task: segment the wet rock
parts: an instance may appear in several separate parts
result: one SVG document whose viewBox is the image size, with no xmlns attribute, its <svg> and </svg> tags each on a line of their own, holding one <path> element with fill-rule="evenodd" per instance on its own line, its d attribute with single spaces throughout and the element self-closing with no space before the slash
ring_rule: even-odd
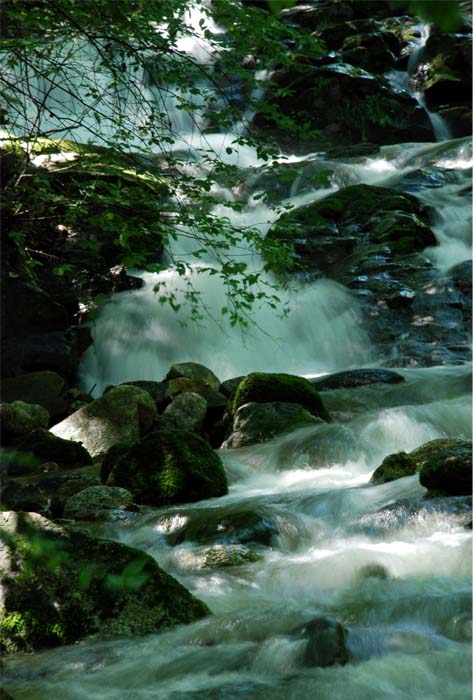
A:
<svg viewBox="0 0 473 700">
<path fill-rule="evenodd" d="M 213 451 L 208 443 L 196 434 L 174 429 L 163 429 L 156 433 L 152 433 L 134 445 L 117 459 L 107 479 L 107 486 L 121 486 L 131 491 L 137 503 L 156 505 L 189 502 L 221 496 L 227 494 L 227 483 L 224 468 L 219 456 Z"/>
<path fill-rule="evenodd" d="M 169 545 L 177 545 L 183 542 L 196 542 L 202 544 L 220 544 L 225 545 L 252 544 L 270 546 L 274 537 L 278 536 L 279 530 L 274 518 L 268 513 L 244 507 L 233 509 L 212 508 L 202 512 L 197 510 L 179 514 L 183 522 L 180 526 L 174 528 L 175 516 L 164 517 L 162 522 L 163 528 L 166 532 L 166 521 L 169 520 L 169 530 L 165 537 Z"/>
<path fill-rule="evenodd" d="M 371 483 L 376 484 L 382 484 L 397 479 L 417 473 L 416 461 L 408 454 L 404 452 L 400 452 L 387 456 L 382 463 L 375 471 L 370 480 Z"/>
<path fill-rule="evenodd" d="M 358 369 L 356 370 L 349 370 L 310 380 L 319 391 L 346 388 L 356 388 L 380 383 L 387 384 L 393 384 L 405 381 L 404 377 L 396 372 L 384 369 Z"/>
<path fill-rule="evenodd" d="M 442 448 L 438 448 L 432 456 L 427 458 L 420 471 L 420 483 L 430 491 L 437 491 L 453 495 L 468 495 L 472 493 L 472 446 L 471 441 L 458 441 L 457 444 Z"/>
<path fill-rule="evenodd" d="M 471 36 L 450 34 L 443 34 L 433 31 L 427 40 L 422 58 L 422 62 L 413 77 L 415 88 L 423 92 L 427 106 L 430 110 L 435 112 L 440 107 L 463 105 L 471 109 L 471 87 L 472 79 Z"/>
<path fill-rule="evenodd" d="M 207 411 L 207 403 L 204 398 L 197 394 L 189 392 L 176 395 L 172 402 L 165 410 L 160 419 L 160 425 L 166 428 L 174 428 L 182 430 L 186 430 L 200 434 Z"/>
<path fill-rule="evenodd" d="M 67 401 L 65 395 L 66 386 L 65 381 L 59 374 L 51 371 L 38 371 L 7 378 L 2 381 L 2 400 L 6 402 L 13 402 L 18 400 L 33 404 L 37 404 L 44 407 L 53 418 L 64 413 L 67 407 Z"/>
<path fill-rule="evenodd" d="M 314 667 L 327 667 L 335 665 L 343 665 L 347 663 L 349 658 L 346 645 L 347 635 L 347 630 L 337 621 L 324 617 L 316 617 L 310 621 L 305 625 L 304 634 L 308 639 L 303 661 L 304 665 Z"/>
<path fill-rule="evenodd" d="M 273 78 L 273 91 L 268 94 L 267 102 L 269 110 L 255 114 L 254 125 L 275 136 L 279 142 L 292 148 L 297 148 L 296 137 L 292 130 L 279 126 L 272 116 L 274 106 L 285 117 L 291 118 L 296 125 L 302 123 L 311 129 L 317 130 L 317 135 L 298 134 L 298 142 L 309 141 L 310 145 L 323 147 L 355 144 L 366 141 L 377 144 L 388 144 L 413 140 L 418 141 L 431 141 L 433 136 L 430 124 L 415 100 L 405 93 L 394 92 L 388 82 L 383 78 L 351 64 L 340 62 L 317 66 L 316 61 L 296 60 L 293 65 L 276 73 Z"/>
<path fill-rule="evenodd" d="M 206 549 L 204 553 L 204 567 L 214 569 L 238 566 L 259 561 L 262 557 L 251 549 L 243 545 L 228 545 L 218 544 Z"/>
<path fill-rule="evenodd" d="M 308 466 L 312 469 L 325 468 L 338 464 L 344 464 L 350 460 L 362 458 L 363 446 L 359 438 L 348 427 L 334 423 L 329 424 L 321 422 L 311 430 L 304 431 L 303 435 L 297 434 L 293 437 L 289 436 L 278 448 L 275 457 L 275 463 L 278 469 L 283 470 L 297 466 L 303 468 Z"/>
<path fill-rule="evenodd" d="M 77 520 L 98 520 L 105 519 L 110 516 L 110 511 L 126 509 L 133 501 L 131 493 L 125 489 L 118 487 L 113 487 L 97 485 L 88 487 L 72 495 L 65 503 L 63 513 L 63 518 L 71 518 Z"/>
<path fill-rule="evenodd" d="M 296 403 L 270 402 L 266 403 L 248 403 L 239 407 L 233 421 L 232 433 L 221 447 L 228 448 L 235 448 L 266 441 L 283 434 L 311 424 L 317 424 L 321 420 L 316 418 L 304 408 Z"/>
<path fill-rule="evenodd" d="M 21 401 L 15 401 L 11 403 L 0 403 L 0 420 L 2 439 L 4 444 L 10 444 L 37 428 L 47 429 L 49 421 L 49 415 L 47 410 L 43 407 L 37 404 L 31 404 Z"/>
<path fill-rule="evenodd" d="M 388 571 L 384 565 L 375 563 L 371 563 L 373 564 L 368 564 L 360 568 L 358 572 L 358 576 L 362 579 L 370 578 L 385 579 L 389 577 Z"/>
<path fill-rule="evenodd" d="M 135 289 L 140 289 L 145 285 L 144 280 L 138 277 L 129 275 L 125 267 L 119 265 L 111 268 L 110 273 L 112 280 L 112 288 L 114 292 L 120 292 Z"/>
<path fill-rule="evenodd" d="M 157 406 L 158 410 L 162 410 L 169 402 L 169 398 L 167 394 L 167 386 L 166 382 L 157 382 L 145 380 L 135 380 L 133 381 L 128 381 L 121 384 L 118 386 L 134 386 L 145 391 L 150 395 Z M 105 388 L 103 393 L 105 394 L 112 390 L 116 386 L 110 385 Z"/>
<path fill-rule="evenodd" d="M 6 484 L 2 489 L 2 504 L 3 508 L 9 511 L 28 512 L 34 512 L 48 517 L 51 515 L 50 510 L 51 497 L 44 489 L 39 489 L 36 484 L 29 484 L 23 485 L 19 483 L 11 481 Z"/>
<path fill-rule="evenodd" d="M 316 390 L 310 382 L 302 377 L 286 374 L 256 372 L 248 375 L 240 384 L 236 392 L 233 407 L 235 413 L 242 405 L 255 402 L 260 403 L 267 403 L 278 402 L 298 404 L 304 408 L 313 415 L 329 421 L 329 416 Z"/>
<path fill-rule="evenodd" d="M 0 617 L 3 652 L 31 651 L 73 642 L 89 635 L 98 633 L 103 636 L 125 636 L 150 633 L 179 624 L 195 621 L 209 613 L 208 609 L 173 578 L 161 570 L 154 559 L 140 551 L 115 542 L 97 539 L 77 529 L 60 527 L 36 514 L 5 512 L 0 515 L 3 531 L 0 580 L 3 601 Z"/>
<path fill-rule="evenodd" d="M 78 442 L 61 438 L 47 430 L 41 429 L 36 429 L 20 441 L 19 446 L 22 450 L 27 451 L 44 461 L 52 461 L 57 463 L 63 467 L 77 467 L 92 464 L 92 458 L 83 445 Z"/>
<path fill-rule="evenodd" d="M 155 404 L 148 393 L 134 386 L 123 385 L 114 388 L 100 398 L 87 405 L 52 428 L 51 432 L 59 437 L 82 442 L 84 446 L 93 457 L 99 454 L 107 452 L 110 447 L 127 439 L 138 440 L 151 426 L 157 415 Z"/>
<path fill-rule="evenodd" d="M 210 387 L 216 391 L 218 391 L 220 386 L 220 381 L 211 370 L 200 364 L 192 362 L 186 362 L 173 365 L 166 376 L 166 380 L 182 377 L 192 380 Z"/>
</svg>

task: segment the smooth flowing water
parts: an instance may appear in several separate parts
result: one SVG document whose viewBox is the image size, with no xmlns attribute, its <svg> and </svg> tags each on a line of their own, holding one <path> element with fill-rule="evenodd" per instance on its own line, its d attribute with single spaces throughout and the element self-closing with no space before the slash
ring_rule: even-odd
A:
<svg viewBox="0 0 473 700">
<path fill-rule="evenodd" d="M 401 370 L 405 383 L 323 392 L 333 423 L 305 428 L 260 445 L 220 451 L 231 484 L 226 497 L 180 507 L 152 509 L 92 527 L 96 533 L 145 550 L 211 608 L 212 616 L 198 623 L 143 638 L 86 641 L 64 648 L 5 661 L 4 684 L 18 700 L 301 700 L 420 700 L 467 700 L 471 695 L 470 660 L 471 636 L 471 540 L 469 503 L 463 497 L 426 500 L 417 475 L 374 487 L 368 480 L 387 453 L 412 449 L 432 439 L 447 436 L 471 438 L 470 366 Z M 256 327 L 244 339 L 236 329 L 207 324 L 182 326 L 174 313 L 158 306 L 152 287 L 163 278 L 175 285 L 176 295 L 183 294 L 186 281 L 169 272 L 143 275 L 145 288 L 111 297 L 92 326 L 96 345 L 88 351 L 82 367 L 83 386 L 100 394 L 105 385 L 136 379 L 161 380 L 172 362 L 190 360 L 204 363 L 223 379 L 257 370 L 284 371 L 309 375 L 382 363 L 385 359 L 369 341 L 355 301 L 346 289 L 328 280 L 282 293 L 291 310 L 285 319 L 264 307 L 255 310 Z M 415 194 L 436 208 L 434 228 L 440 244 L 430 255 L 440 274 L 471 255 L 469 200 L 461 194 L 468 183 L 471 154 L 465 138 L 445 143 L 388 145 L 376 156 L 343 162 L 326 160 L 318 153 L 289 159 L 303 164 L 298 178 L 278 194 L 280 201 L 297 205 L 318 199 L 337 189 L 360 182 L 392 186 L 419 170 L 449 173 L 443 184 L 432 189 L 428 179 Z M 207 568 L 205 546 L 174 537 L 191 521 L 244 512 L 256 517 L 268 528 L 269 541 L 257 548 L 260 561 L 224 569 Z M 302 663 L 306 643 L 299 630 L 313 617 L 321 614 L 336 618 L 348 628 L 349 663 L 344 667 L 306 668 Z M 263 236 L 274 218 L 274 211 L 253 198 L 262 186 L 261 165 L 249 149 L 239 155 L 248 186 L 245 209 L 237 215 L 221 204 L 216 212 L 234 217 L 236 223 L 259 226 Z M 216 277 L 194 273 L 196 286 L 213 314 L 222 304 L 223 291 Z M 314 190 L 303 174 L 315 169 L 330 171 L 330 185 Z M 225 135 L 210 135 L 223 148 Z M 180 240 L 181 252 L 192 252 L 185 240 Z"/>
</svg>

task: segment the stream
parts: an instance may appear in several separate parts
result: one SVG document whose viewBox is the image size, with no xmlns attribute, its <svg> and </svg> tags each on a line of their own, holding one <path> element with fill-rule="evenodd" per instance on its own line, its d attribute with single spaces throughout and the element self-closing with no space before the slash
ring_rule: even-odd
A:
<svg viewBox="0 0 473 700">
<path fill-rule="evenodd" d="M 256 446 L 219 450 L 230 483 L 228 496 L 192 504 L 123 514 L 108 522 L 90 525 L 92 532 L 144 550 L 210 608 L 213 614 L 202 621 L 146 637 L 83 641 L 67 647 L 4 660 L 4 684 L 17 700 L 346 700 L 468 700 L 471 696 L 471 510 L 466 497 L 449 497 L 427 500 L 417 474 L 377 486 L 370 483 L 371 475 L 389 453 L 412 449 L 440 436 L 471 439 L 471 366 L 395 367 L 405 382 L 324 391 L 323 398 L 334 422 L 306 427 Z M 169 271 L 143 274 L 144 288 L 111 296 L 92 325 L 95 345 L 86 352 L 81 369 L 82 386 L 99 396 L 107 385 L 141 379 L 160 381 L 174 362 L 202 362 L 222 380 L 256 371 L 287 372 L 312 377 L 351 368 L 393 366 L 400 350 L 393 347 L 390 357 L 369 338 L 356 297 L 348 289 L 328 279 L 279 292 L 290 311 L 286 318 L 264 306 L 254 309 L 255 324 L 245 337 L 229 325 L 180 323 L 183 317 L 158 304 L 152 288 L 163 279 L 172 285 L 178 298 L 185 294 L 186 280 Z M 440 245 L 428 252 L 439 276 L 471 256 L 470 200 L 461 195 L 470 180 L 472 160 L 468 139 L 383 146 L 378 155 L 331 161 L 321 153 L 287 156 L 286 162 L 299 163 L 301 176 L 276 192 L 278 203 L 297 206 L 320 199 L 341 188 L 358 183 L 403 188 L 435 208 L 433 228 Z M 216 570 L 205 566 L 205 547 L 180 537 L 187 523 L 240 512 L 256 515 L 268 538 L 257 547 L 259 561 Z M 243 195 L 222 187 L 222 200 L 214 212 L 240 225 L 257 226 L 264 236 L 277 214 L 258 199 L 263 165 L 248 146 L 233 155 L 248 185 Z M 305 642 L 297 631 L 319 614 L 339 620 L 348 630 L 348 665 L 311 669 L 302 664 Z M 218 277 L 196 272 L 202 260 L 195 260 L 190 274 L 212 315 L 222 306 L 223 292 Z M 329 184 L 315 189 L 303 176 L 314 167 L 330 172 Z M 174 250 L 192 261 L 192 241 L 181 236 Z M 408 176 L 419 171 L 443 174 L 440 184 L 427 177 L 420 183 Z M 209 134 L 216 153 L 224 153 L 227 135 Z M 245 204 L 241 212 L 230 210 L 224 202 L 241 197 Z M 182 121 L 183 141 L 193 141 Z"/>
</svg>

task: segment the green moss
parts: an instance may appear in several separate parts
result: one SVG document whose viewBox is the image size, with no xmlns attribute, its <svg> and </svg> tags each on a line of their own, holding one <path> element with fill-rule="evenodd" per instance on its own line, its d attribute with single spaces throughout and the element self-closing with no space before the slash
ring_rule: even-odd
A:
<svg viewBox="0 0 473 700">
<path fill-rule="evenodd" d="M 118 458 L 109 475 L 107 485 L 122 486 L 132 492 L 137 502 L 158 505 L 174 503 L 193 502 L 201 499 L 221 496 L 227 494 L 227 482 L 222 462 L 207 442 L 197 435 L 186 431 L 166 429 L 149 435 L 135 444 Z M 111 465 L 109 460 L 107 468 Z"/>
<path fill-rule="evenodd" d="M 415 474 L 417 470 L 415 460 L 408 454 L 404 452 L 401 452 L 387 456 L 371 477 L 371 483 L 380 484 L 395 480 L 410 475 Z"/>
<path fill-rule="evenodd" d="M 233 405 L 234 413 L 241 405 L 252 402 L 262 403 L 275 402 L 295 403 L 301 405 L 314 415 L 325 420 L 331 420 L 318 393 L 312 384 L 307 380 L 297 376 L 286 374 L 260 373 L 252 373 L 242 380 L 237 390 Z"/>
</svg>

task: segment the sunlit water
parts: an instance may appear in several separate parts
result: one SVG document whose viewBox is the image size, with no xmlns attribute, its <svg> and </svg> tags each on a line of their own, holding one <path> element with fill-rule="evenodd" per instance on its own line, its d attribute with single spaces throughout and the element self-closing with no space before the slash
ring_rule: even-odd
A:
<svg viewBox="0 0 473 700">
<path fill-rule="evenodd" d="M 465 366 L 401 370 L 405 383 L 323 392 L 333 423 L 304 428 L 263 444 L 220 452 L 229 478 L 229 496 L 187 506 L 151 510 L 91 528 L 97 533 L 145 550 L 211 608 L 212 616 L 198 623 L 143 638 L 85 641 L 66 648 L 6 659 L 3 683 L 16 700 L 343 700 L 466 700 L 471 697 L 471 533 L 466 527 L 472 515 L 464 498 L 426 500 L 417 475 L 379 486 L 371 485 L 370 476 L 388 453 L 412 449 L 430 440 L 447 436 L 471 438 L 470 368 Z M 96 342 L 82 364 L 83 387 L 100 392 L 106 384 L 135 379 L 162 379 L 172 362 L 190 360 L 204 363 L 222 379 L 256 370 L 286 371 L 310 375 L 381 362 L 362 326 L 357 306 L 347 290 L 328 280 L 279 294 L 290 311 L 284 319 L 266 307 L 254 309 L 255 326 L 245 338 L 235 329 L 209 322 L 180 324 L 181 317 L 157 304 L 153 288 L 158 281 L 167 281 L 179 296 L 185 293 L 186 281 L 168 270 L 158 275 L 144 274 L 145 288 L 112 297 L 103 307 L 92 328 Z M 469 203 L 463 195 L 472 156 L 464 139 L 443 143 L 385 146 L 379 155 L 344 163 L 324 160 L 323 154 L 290 157 L 289 161 L 303 164 L 302 174 L 279 199 L 297 205 L 316 200 L 339 188 L 361 182 L 393 187 L 409 174 L 424 168 L 452 174 L 449 180 L 435 189 L 424 188 L 415 193 L 436 209 L 434 228 L 440 245 L 429 254 L 441 273 L 471 256 Z M 199 515 L 205 519 L 209 508 L 231 513 L 249 509 L 274 524 L 270 546 L 256 546 L 261 561 L 227 569 L 205 569 L 205 548 L 195 542 L 171 546 L 168 536 Z M 299 632 L 306 621 L 319 614 L 332 616 L 347 626 L 350 661 L 346 666 L 312 670 L 302 665 L 305 643 Z M 251 167 L 255 176 L 244 211 L 236 215 L 222 203 L 215 212 L 245 225 L 257 225 L 263 236 L 276 214 L 257 200 L 259 163 L 250 148 L 234 154 L 247 178 Z M 190 274 L 211 315 L 217 317 L 226 300 L 218 276 L 198 274 L 196 261 Z M 330 184 L 318 189 L 306 185 L 303 174 L 315 166 L 330 172 Z M 229 136 L 214 134 L 207 137 L 216 151 L 222 150 Z M 175 249 L 192 261 L 192 244 L 183 237 Z M 385 577 L 365 577 L 363 570 L 375 564 Z M 234 198 L 236 193 L 226 190 L 223 197 Z"/>
</svg>

